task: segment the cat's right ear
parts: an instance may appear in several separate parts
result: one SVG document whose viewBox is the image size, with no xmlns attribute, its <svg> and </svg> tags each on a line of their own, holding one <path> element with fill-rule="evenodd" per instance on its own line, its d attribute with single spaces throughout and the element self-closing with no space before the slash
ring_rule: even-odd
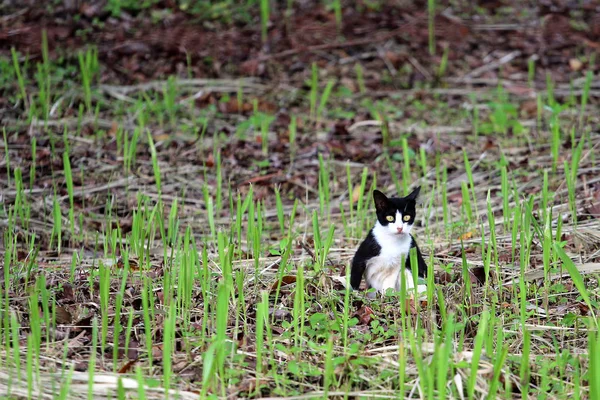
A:
<svg viewBox="0 0 600 400">
<path fill-rule="evenodd" d="M 418 185 L 407 197 L 406 195 L 406 199 L 417 201 L 416 200 L 420 192 L 421 187 L 419 186 Z"/>
<path fill-rule="evenodd" d="M 373 195 L 375 206 L 377 210 L 384 210 L 387 208 L 389 200 L 388 199 L 382 192 L 378 190 L 373 190 Z"/>
</svg>

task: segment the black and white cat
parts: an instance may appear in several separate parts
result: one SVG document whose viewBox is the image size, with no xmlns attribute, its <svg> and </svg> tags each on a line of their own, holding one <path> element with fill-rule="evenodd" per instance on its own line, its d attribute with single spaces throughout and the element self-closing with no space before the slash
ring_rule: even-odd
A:
<svg viewBox="0 0 600 400">
<path fill-rule="evenodd" d="M 407 196 L 402 198 L 393 197 L 388 199 L 381 191 L 374 190 L 373 195 L 377 217 L 377 221 L 357 250 L 352 262 L 351 275 L 351 285 L 355 290 L 359 288 L 363 275 L 366 280 L 368 288 L 374 288 L 378 291 L 384 293 L 389 287 L 399 292 L 401 287 L 400 274 L 403 270 L 405 278 L 405 288 L 414 290 L 414 285 L 409 252 L 412 247 L 416 248 L 418 276 L 425 279 L 427 272 L 427 266 L 414 238 L 410 233 L 414 224 L 416 212 L 416 200 L 420 190 L 419 186 Z M 426 285 L 418 285 L 417 291 L 421 292 L 426 290 Z M 404 269 L 401 263 L 405 260 Z"/>
</svg>

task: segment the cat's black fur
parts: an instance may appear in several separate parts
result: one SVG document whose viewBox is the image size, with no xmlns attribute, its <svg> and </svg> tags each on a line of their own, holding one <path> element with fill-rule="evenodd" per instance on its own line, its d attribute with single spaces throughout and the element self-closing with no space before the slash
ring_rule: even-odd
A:
<svg viewBox="0 0 600 400">
<path fill-rule="evenodd" d="M 387 198 L 384 194 L 377 190 L 372 193 L 375 201 L 377 219 L 380 224 L 385 227 L 390 223 L 385 219 L 389 215 L 393 215 L 397 210 L 404 215 L 410 215 L 410 220 L 406 222 L 411 226 L 414 224 L 416 212 L 416 200 L 421 188 L 417 187 L 412 193 L 405 197 L 397 197 Z M 355 290 L 359 288 L 369 260 L 380 255 L 382 248 L 373 232 L 375 228 L 372 228 L 365 239 L 359 247 L 352 261 L 351 276 L 351 285 Z M 424 260 L 421 252 L 413 236 L 409 232 L 410 238 L 410 248 L 416 248 L 418 276 L 425 279 L 427 273 L 427 266 Z M 411 262 L 409 254 L 405 254 L 405 268 L 411 270 Z"/>
</svg>

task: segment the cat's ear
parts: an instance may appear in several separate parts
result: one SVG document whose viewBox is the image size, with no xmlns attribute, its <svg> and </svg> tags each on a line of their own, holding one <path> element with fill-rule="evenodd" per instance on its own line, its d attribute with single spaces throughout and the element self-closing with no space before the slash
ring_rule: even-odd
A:
<svg viewBox="0 0 600 400">
<path fill-rule="evenodd" d="M 384 210 L 388 207 L 389 201 L 387 197 L 382 192 L 378 190 L 373 190 L 373 195 L 375 206 L 377 210 Z"/>
<path fill-rule="evenodd" d="M 406 195 L 406 199 L 416 201 L 417 198 L 420 192 L 421 187 L 419 186 L 418 185 L 407 197 Z"/>
</svg>

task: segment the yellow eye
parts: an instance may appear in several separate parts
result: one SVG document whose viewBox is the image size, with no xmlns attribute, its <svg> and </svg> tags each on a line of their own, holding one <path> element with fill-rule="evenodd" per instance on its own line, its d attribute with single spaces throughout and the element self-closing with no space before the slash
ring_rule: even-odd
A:
<svg viewBox="0 0 600 400">
<path fill-rule="evenodd" d="M 405 215 L 403 218 L 404 221 L 408 222 L 411 218 L 409 215 Z"/>
<path fill-rule="evenodd" d="M 389 215 L 389 216 L 386 217 L 386 220 L 390 222 L 393 222 L 395 220 L 394 216 Z"/>
</svg>

